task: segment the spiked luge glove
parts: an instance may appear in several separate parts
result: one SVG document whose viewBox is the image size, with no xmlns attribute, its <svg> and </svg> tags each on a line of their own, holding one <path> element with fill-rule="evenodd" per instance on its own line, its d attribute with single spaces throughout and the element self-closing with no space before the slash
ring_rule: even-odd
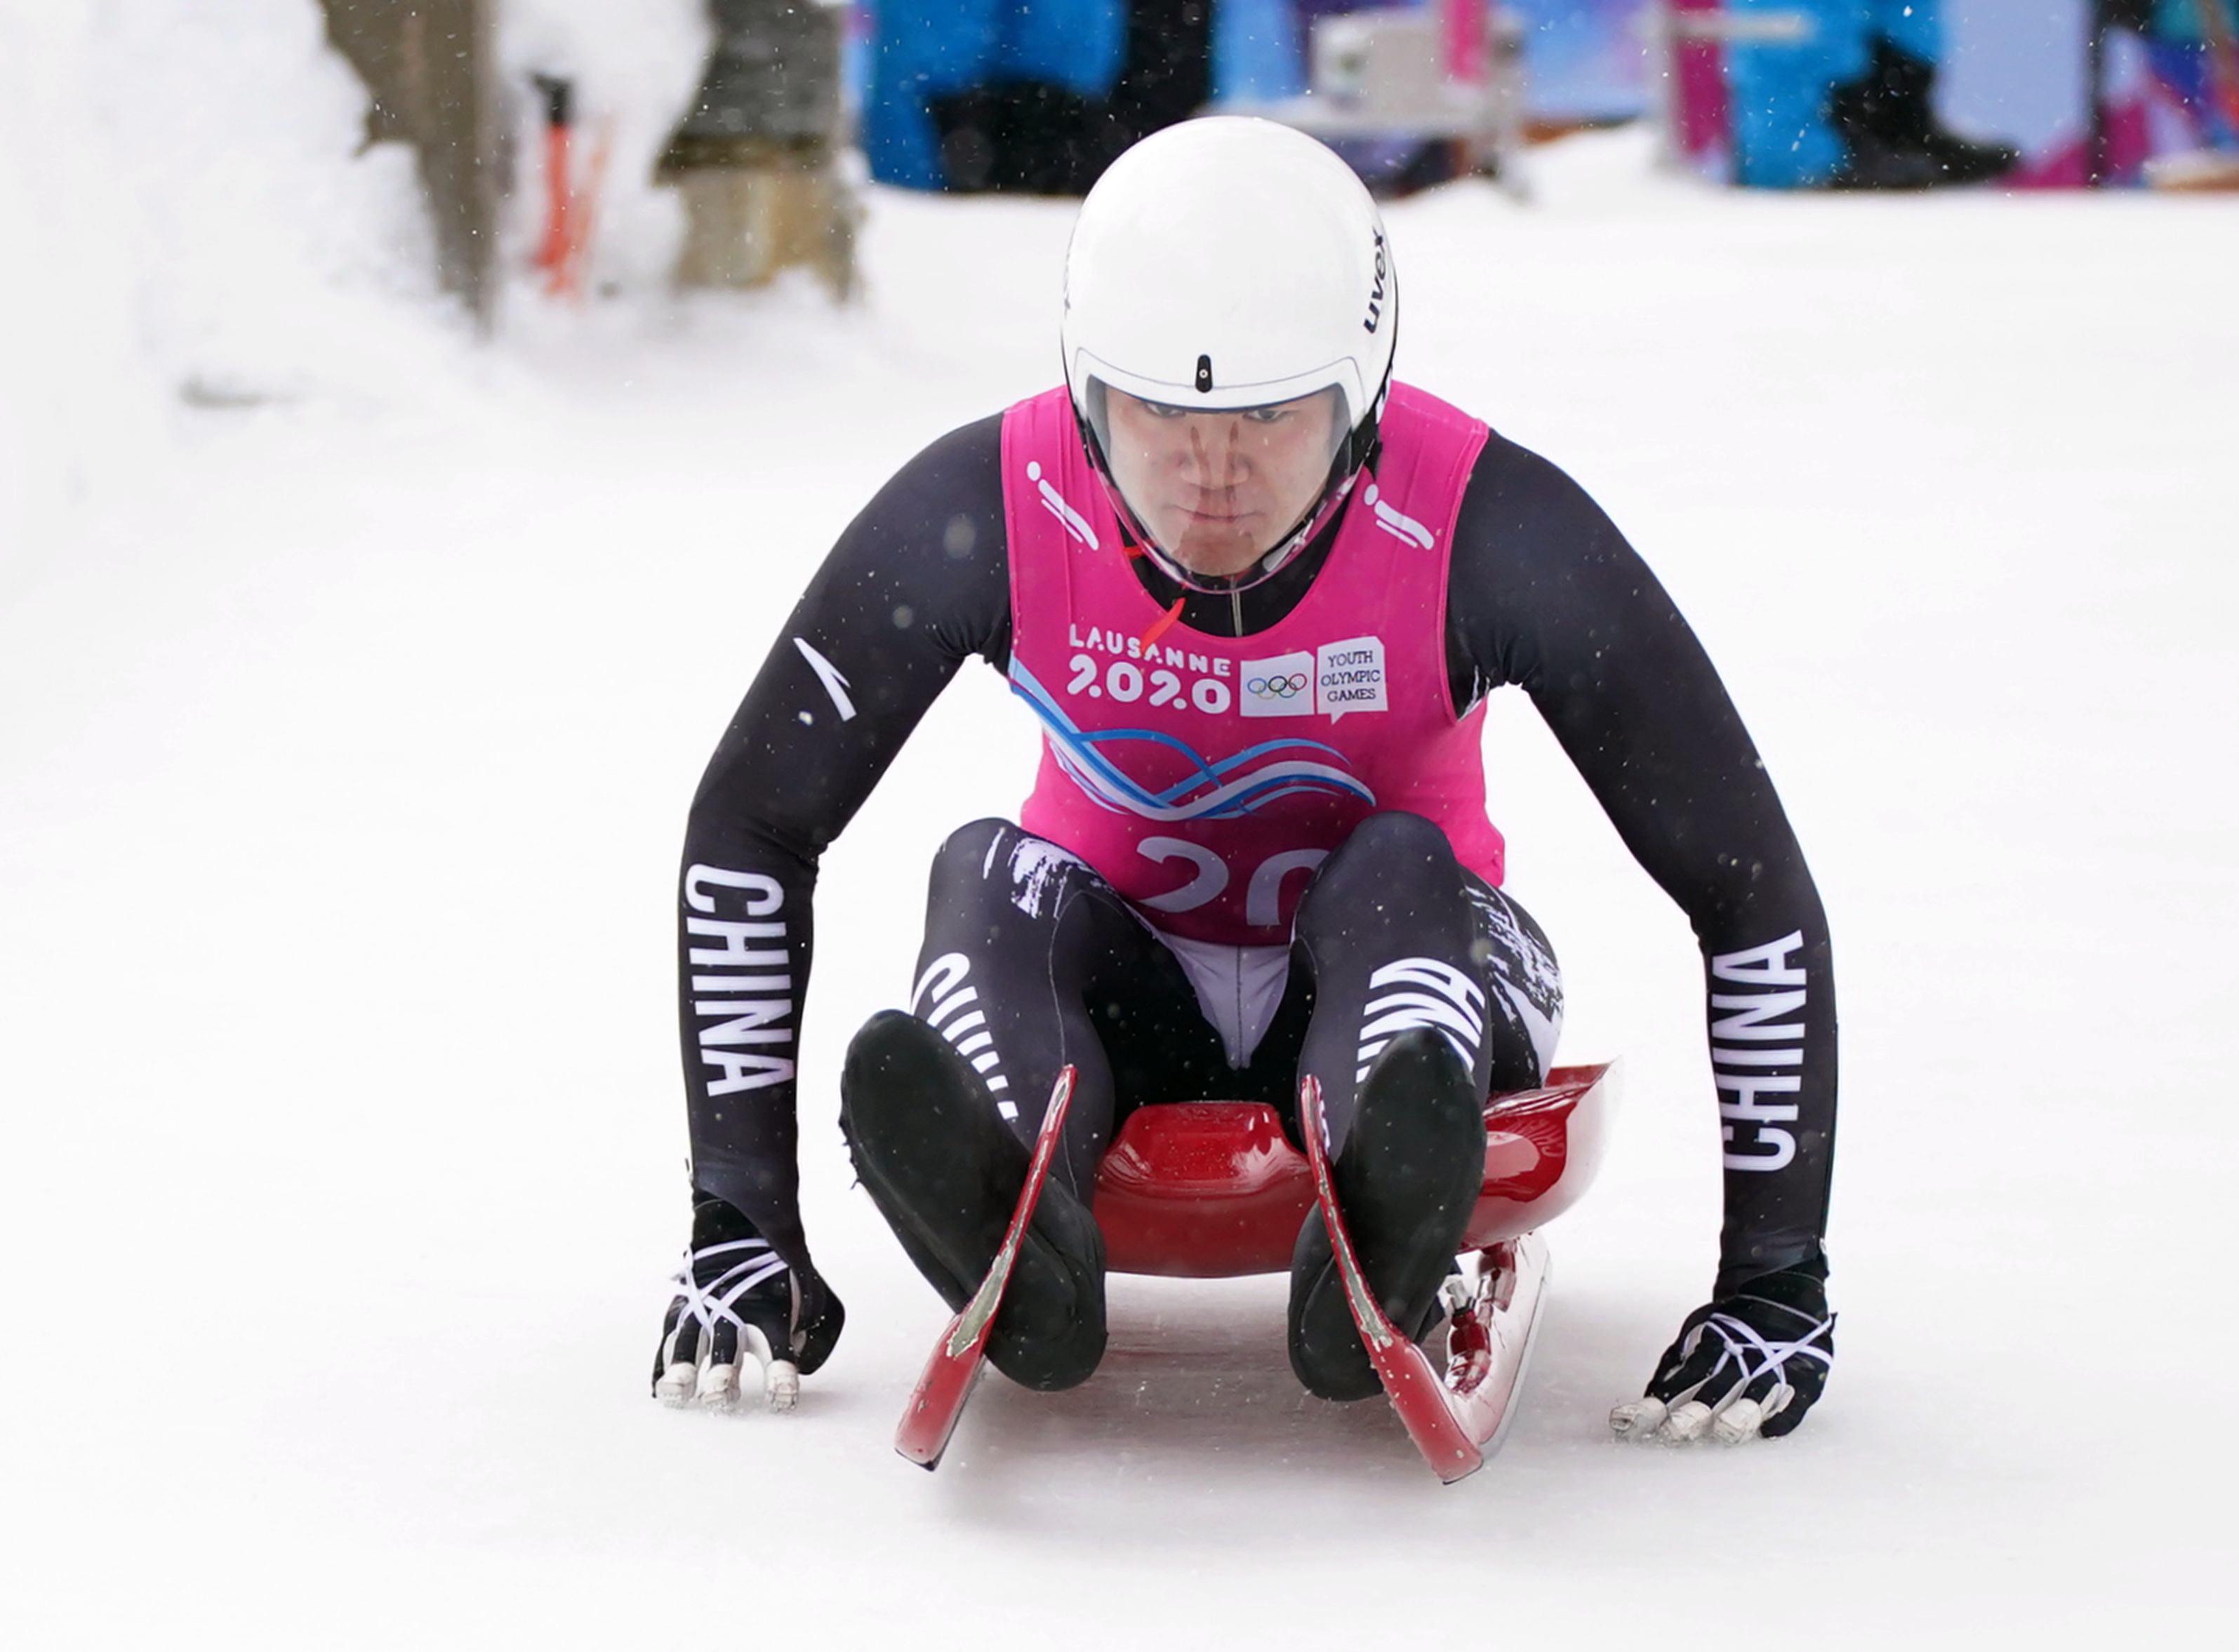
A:
<svg viewBox="0 0 2239 1652">
<path fill-rule="evenodd" d="M 1661 1360 L 1643 1398 L 1618 1404 L 1611 1414 L 1611 1429 L 1621 1437 L 1681 1444 L 1706 1436 L 1728 1444 L 1790 1433 L 1821 1395 L 1832 1366 L 1834 1315 L 1828 1308 L 1824 1282 L 1813 1272 L 1795 1268 L 1758 1277 L 1691 1314 Z"/>
<path fill-rule="evenodd" d="M 814 1271 L 789 1267 L 735 1208 L 707 1194 L 695 1194 L 692 1241 L 672 1281 L 675 1292 L 667 1310 L 653 1373 L 653 1393 L 665 1403 L 681 1406 L 695 1401 L 720 1410 L 741 1403 L 741 1350 L 758 1363 L 769 1409 L 790 1410 L 798 1399 L 801 1374 L 815 1370 L 828 1356 L 844 1323 L 844 1309 L 837 1297 Z"/>
</svg>

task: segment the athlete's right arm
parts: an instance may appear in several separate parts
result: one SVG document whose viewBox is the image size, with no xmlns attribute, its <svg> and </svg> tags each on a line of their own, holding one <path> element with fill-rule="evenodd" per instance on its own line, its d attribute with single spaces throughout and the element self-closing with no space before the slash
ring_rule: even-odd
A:
<svg viewBox="0 0 2239 1652">
<path fill-rule="evenodd" d="M 860 806 L 927 710 L 968 655 L 1007 659 L 1009 607 L 997 416 L 952 432 L 903 468 L 844 532 L 776 639 L 711 760 L 691 806 L 679 887 L 679 1000 L 695 1223 L 654 1369 L 655 1390 L 669 1399 L 735 1397 L 739 1349 L 767 1343 L 774 1400 L 786 1377 L 774 1360 L 814 1370 L 838 1337 L 842 1310 L 811 1261 L 798 1205 L 796 1058 L 813 949 L 812 899 L 820 856 Z"/>
</svg>

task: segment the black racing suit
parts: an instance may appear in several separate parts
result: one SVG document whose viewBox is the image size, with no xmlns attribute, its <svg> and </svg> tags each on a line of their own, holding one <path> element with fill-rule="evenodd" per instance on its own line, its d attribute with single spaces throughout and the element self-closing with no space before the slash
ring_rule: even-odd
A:
<svg viewBox="0 0 2239 1652">
<path fill-rule="evenodd" d="M 1819 898 L 1772 785 L 1714 668 L 1669 596 L 1591 498 L 1549 462 L 1493 434 L 1474 465 L 1452 540 L 1446 646 L 1453 704 L 1462 709 L 1506 684 L 1526 691 L 1634 855 L 1689 917 L 1704 955 L 1712 1062 L 1726 1143 L 1725 1211 L 1717 1293 L 1775 1268 L 1822 1266 L 1836 1111 L 1836 1021 L 1830 945 Z M 797 1268 L 811 1265 L 799 1213 L 794 1058 L 813 950 L 812 899 L 819 858 L 861 805 L 932 702 L 969 655 L 1005 668 L 1012 634 L 998 415 L 953 431 L 904 467 L 845 531 L 789 619 L 713 756 L 690 811 L 681 907 L 681 1022 L 694 1188 L 734 1204 Z M 1290 566 L 1254 587 L 1225 594 L 1182 590 L 1141 558 L 1133 567 L 1161 607 L 1183 600 L 1182 625 L 1217 636 L 1264 631 L 1294 607 L 1327 556 L 1335 523 Z M 832 661 L 870 657 L 880 668 L 845 674 Z"/>
</svg>

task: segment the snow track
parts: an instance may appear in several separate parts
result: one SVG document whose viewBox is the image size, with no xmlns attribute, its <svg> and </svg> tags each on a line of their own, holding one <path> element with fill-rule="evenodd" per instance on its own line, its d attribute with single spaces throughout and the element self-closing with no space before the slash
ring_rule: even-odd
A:
<svg viewBox="0 0 2239 1652">
<path fill-rule="evenodd" d="M 1819 876 L 1836 939 L 1846 1087 L 1832 1250 L 1843 1350 L 1826 1400 L 1794 1438 L 1729 1452 L 1621 1449 L 1605 1423 L 1709 1285 L 1717 1225 L 1717 1139 L 1691 937 L 1619 848 L 1520 699 L 1495 711 L 1489 767 L 1517 890 L 1554 936 L 1569 978 L 1565 1059 L 1624 1055 L 1631 1095 L 1602 1183 L 1549 1232 L 1560 1277 L 1515 1429 L 1487 1471 L 1442 1492 L 1384 1407 L 1310 1401 L 1283 1366 L 1280 1282 L 1114 1282 L 1113 1353 L 1086 1389 L 1048 1397 L 986 1383 L 937 1477 L 896 1462 L 887 1436 L 942 1312 L 850 1182 L 833 1118 L 847 1033 L 907 992 L 927 859 L 956 822 L 1013 810 L 1032 774 L 1033 725 L 987 672 L 960 682 L 826 866 L 804 1056 L 806 1208 L 850 1328 L 792 1415 L 680 1416 L 644 1391 L 685 1208 L 667 929 L 675 846 L 699 766 L 824 545 L 890 468 L 927 439 L 1053 381 L 1062 205 L 872 196 L 864 309 L 834 315 L 811 292 L 674 306 L 650 275 L 668 212 L 623 134 L 607 299 L 554 311 L 522 286 L 485 347 L 419 281 L 393 156 L 353 160 L 349 87 L 293 0 L 225 10 L 116 0 L 83 33 L 26 0 L 0 0 L 1 110 L 60 123 L 35 149 L 0 142 L 0 190 L 70 272 L 12 251 L 1 270 L 0 852 L 0 1487 L 12 1644 L 122 1648 L 187 1625 L 246 1647 L 605 1647 L 654 1637 L 978 1648 L 1046 1631 L 1083 1649 L 1158 1641 L 1352 1648 L 1392 1613 L 1482 1607 L 1501 1646 L 1730 1645 L 1737 1625 L 1837 1647 L 2155 1629 L 2183 1644 L 2221 1575 L 2192 1508 L 2239 1480 L 2230 1437 L 2105 1411 L 2116 1360 L 2210 1380 L 2239 1356 L 2227 1287 L 2239 883 L 2233 466 L 2239 216 L 2199 200 L 1745 199 L 1654 179 L 1630 133 L 1541 152 L 1537 208 L 1463 185 L 1391 211 L 1409 307 L 1401 371 L 1570 468 L 1610 508 L 1698 627 L 1751 725 Z M 655 107 L 668 42 L 690 81 L 690 6 L 674 0 L 629 70 Z M 595 7 L 522 8 L 594 30 Z"/>
</svg>

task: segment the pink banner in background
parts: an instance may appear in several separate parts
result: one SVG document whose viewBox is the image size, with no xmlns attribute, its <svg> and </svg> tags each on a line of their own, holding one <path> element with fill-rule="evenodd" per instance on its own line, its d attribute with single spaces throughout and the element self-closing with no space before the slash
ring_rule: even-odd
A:
<svg viewBox="0 0 2239 1652">
<path fill-rule="evenodd" d="M 1467 84 L 1482 84 L 1487 74 L 1485 52 L 1486 0 L 1437 0 L 1440 9 L 1445 73 L 1451 80 Z"/>
<path fill-rule="evenodd" d="M 1696 159 L 1725 151 L 1730 129 L 1730 111 L 1720 46 L 1711 40 L 1679 40 L 1674 44 L 1675 83 L 1671 91 L 1676 101 L 1677 133 L 1682 153 Z M 1720 10 L 1720 0 L 1668 0 L 1674 14 L 1715 12 Z"/>
</svg>

